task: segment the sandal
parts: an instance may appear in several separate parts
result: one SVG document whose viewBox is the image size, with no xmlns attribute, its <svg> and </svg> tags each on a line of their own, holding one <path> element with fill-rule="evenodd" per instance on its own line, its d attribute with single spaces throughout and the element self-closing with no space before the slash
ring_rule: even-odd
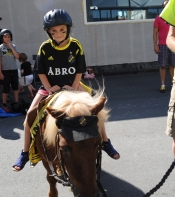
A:
<svg viewBox="0 0 175 197">
<path fill-rule="evenodd" d="M 25 165 L 29 160 L 29 152 L 24 152 L 22 151 L 19 157 L 13 166 L 12 165 L 12 170 L 17 171 L 19 171 L 23 169 Z M 19 170 L 14 167 L 19 167 L 20 169 Z"/>
<path fill-rule="evenodd" d="M 120 158 L 120 154 L 116 151 L 111 143 L 110 139 L 109 138 L 107 142 L 103 141 L 102 144 L 102 150 L 104 150 L 111 158 L 115 159 L 119 159 Z M 113 157 L 116 155 L 117 153 L 117 157 Z"/>
</svg>

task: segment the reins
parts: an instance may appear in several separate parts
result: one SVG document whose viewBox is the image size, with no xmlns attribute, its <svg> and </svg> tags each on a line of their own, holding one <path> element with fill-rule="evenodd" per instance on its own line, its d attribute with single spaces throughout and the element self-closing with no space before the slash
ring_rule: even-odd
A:
<svg viewBox="0 0 175 197">
<path fill-rule="evenodd" d="M 51 173 L 50 177 L 51 176 L 52 176 L 60 183 L 64 186 L 71 186 L 71 184 L 68 177 L 67 172 L 66 174 L 65 169 L 64 167 L 62 157 L 61 152 L 60 150 L 61 161 L 59 158 L 59 161 L 61 164 L 64 174 L 65 181 L 60 178 L 59 177 L 57 173 L 56 173 L 52 163 L 50 160 L 46 146 L 43 135 L 41 127 L 41 123 L 39 126 L 39 128 L 41 141 L 43 149 L 45 154 L 45 158 L 48 163 Z M 55 161 L 58 156 L 58 149 L 59 151 L 58 143 L 55 144 L 57 144 L 56 147 L 56 155 L 53 161 Z M 38 121 L 38 123 L 40 119 L 39 114 L 39 112 L 37 108 L 37 113 Z M 56 142 L 58 142 L 58 133 L 56 136 Z"/>
</svg>

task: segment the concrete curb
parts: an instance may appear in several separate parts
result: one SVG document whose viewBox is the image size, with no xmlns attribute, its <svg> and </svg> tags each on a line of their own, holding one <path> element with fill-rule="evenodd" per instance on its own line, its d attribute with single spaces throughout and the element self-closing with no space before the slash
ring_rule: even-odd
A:
<svg viewBox="0 0 175 197">
<path fill-rule="evenodd" d="M 100 75 L 106 75 L 121 74 L 134 73 L 146 71 L 157 71 L 159 68 L 158 62 L 156 61 L 154 62 L 148 62 L 132 63 L 128 63 L 111 65 L 93 66 L 91 67 L 94 71 L 95 74 Z"/>
</svg>

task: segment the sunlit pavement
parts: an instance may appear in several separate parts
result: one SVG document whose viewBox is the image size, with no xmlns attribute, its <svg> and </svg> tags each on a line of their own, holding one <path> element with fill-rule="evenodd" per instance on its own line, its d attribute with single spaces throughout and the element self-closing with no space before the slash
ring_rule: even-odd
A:
<svg viewBox="0 0 175 197">
<path fill-rule="evenodd" d="M 102 165 L 101 182 L 109 197 L 140 197 L 157 185 L 173 161 L 173 156 L 171 150 L 171 145 L 172 139 L 165 134 L 166 123 L 168 104 L 170 96 L 171 84 L 169 75 L 167 73 L 167 90 L 164 94 L 159 92 L 160 85 L 159 72 L 144 73 L 104 76 L 105 92 L 108 98 L 107 107 L 111 109 L 111 116 L 106 124 L 106 128 L 108 135 L 114 146 L 119 151 L 121 156 L 120 160 L 116 161 L 112 159 L 103 152 L 102 159 Z M 23 122 L 25 117 L 24 115 L 13 118 L 0 119 L 0 148 L 1 146 L 0 161 L 1 165 L 0 172 L 0 197 L 46 197 L 49 186 L 46 180 L 46 172 L 41 162 L 34 168 L 30 169 L 28 163 L 21 172 L 12 172 L 11 167 L 19 155 L 23 145 Z M 174 197 L 175 193 L 175 188 L 174 184 L 175 178 L 175 171 L 174 169 L 163 186 L 152 196 L 159 197 Z M 60 197 L 69 197 L 73 195 L 68 188 L 58 185 Z M 91 79 L 90 81 L 93 87 L 97 87 L 95 80 Z M 27 98 L 27 89 L 26 92 L 21 94 L 20 97 Z M 98 76 L 99 83 L 101 84 L 102 76 Z"/>
</svg>

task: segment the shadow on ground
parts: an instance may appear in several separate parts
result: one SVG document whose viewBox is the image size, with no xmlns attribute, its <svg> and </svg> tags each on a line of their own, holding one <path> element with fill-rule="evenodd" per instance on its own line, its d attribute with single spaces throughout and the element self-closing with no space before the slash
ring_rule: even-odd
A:
<svg viewBox="0 0 175 197">
<path fill-rule="evenodd" d="M 108 197 L 142 197 L 144 195 L 143 191 L 142 191 L 138 188 L 131 184 L 103 170 L 101 172 L 101 183 Z"/>
<path fill-rule="evenodd" d="M 20 134 L 17 132 L 15 131 L 18 129 L 23 130 L 23 124 L 25 117 L 25 115 L 21 115 L 16 117 L 10 118 L 0 118 L 0 123 L 1 127 L 0 132 L 0 136 L 5 139 L 12 140 L 18 140 L 20 138 Z M 13 121 L 9 121 L 12 119 L 13 119 Z M 10 123 L 10 127 L 9 125 Z"/>
<path fill-rule="evenodd" d="M 141 73 L 121 75 L 101 76 L 97 76 L 96 79 L 90 80 L 84 80 L 86 84 L 90 84 L 93 88 L 98 89 L 98 82 L 102 88 L 104 80 L 105 92 L 108 99 L 107 103 L 107 107 L 111 109 L 111 115 L 109 121 L 125 120 L 136 119 L 148 118 L 157 117 L 167 116 L 168 105 L 170 97 L 170 93 L 172 85 L 169 75 L 167 73 L 166 84 L 166 92 L 161 94 L 159 90 L 160 86 L 160 78 L 158 72 L 150 72 L 146 73 Z"/>
</svg>

